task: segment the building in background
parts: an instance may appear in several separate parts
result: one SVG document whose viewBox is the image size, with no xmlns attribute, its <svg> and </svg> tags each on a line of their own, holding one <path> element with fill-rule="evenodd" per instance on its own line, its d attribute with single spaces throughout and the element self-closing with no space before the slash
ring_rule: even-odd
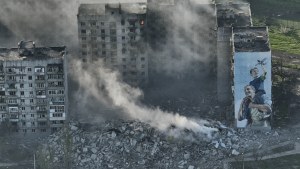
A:
<svg viewBox="0 0 300 169">
<path fill-rule="evenodd" d="M 33 41 L 28 41 L 26 42 L 22 41 L 18 44 L 18 48 L 0 48 L 0 117 L 1 125 L 5 125 L 12 131 L 22 134 L 47 133 L 53 132 L 61 128 L 65 122 L 68 111 L 67 107 L 68 103 L 67 94 L 67 78 L 66 47 L 36 47 Z"/>
<path fill-rule="evenodd" d="M 146 25 L 146 21 L 147 3 L 108 3 L 82 4 L 80 5 L 78 13 L 78 24 L 79 38 L 81 53 L 80 53 L 82 61 L 90 63 L 96 61 L 101 58 L 107 67 L 119 71 L 124 81 L 134 86 L 146 84 L 148 80 L 148 58 L 145 53 L 146 43 L 145 33 Z"/>
</svg>

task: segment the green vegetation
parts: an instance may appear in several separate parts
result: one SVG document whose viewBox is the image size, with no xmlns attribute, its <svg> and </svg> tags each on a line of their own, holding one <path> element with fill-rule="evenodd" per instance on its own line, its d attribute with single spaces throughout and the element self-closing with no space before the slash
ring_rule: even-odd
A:
<svg viewBox="0 0 300 169">
<path fill-rule="evenodd" d="M 300 37 L 296 31 L 292 29 L 287 31 L 288 32 L 283 32 L 277 27 L 272 27 L 269 33 L 271 45 L 272 49 L 275 50 L 292 54 L 300 54 Z M 292 33 L 293 32 L 295 33 Z"/>
<path fill-rule="evenodd" d="M 264 16 L 281 18 L 291 20 L 298 20 L 299 22 L 299 18 L 300 12 L 299 14 L 300 5 L 300 1 L 298 0 L 248 0 L 248 1 L 251 5 L 251 9 L 253 16 L 258 17 Z"/>
<path fill-rule="evenodd" d="M 300 55 L 300 10 L 299 12 L 300 6 L 300 0 L 284 0 L 286 1 L 278 0 L 248 0 L 251 5 L 252 14 L 253 18 L 253 26 L 269 26 L 270 31 L 269 32 L 270 39 L 271 45 L 273 51 L 278 51 L 291 54 L 295 54 Z"/>
</svg>

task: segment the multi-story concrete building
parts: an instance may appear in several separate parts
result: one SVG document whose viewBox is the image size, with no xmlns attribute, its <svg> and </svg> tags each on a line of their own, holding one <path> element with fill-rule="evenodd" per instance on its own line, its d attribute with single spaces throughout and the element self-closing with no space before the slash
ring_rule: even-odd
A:
<svg viewBox="0 0 300 169">
<path fill-rule="evenodd" d="M 237 127 L 245 127 L 249 126 L 256 127 L 266 127 L 270 128 L 270 123 L 272 111 L 272 95 L 271 90 L 272 86 L 271 77 L 271 51 L 269 42 L 268 29 L 267 27 L 235 27 L 233 30 L 232 42 L 233 40 L 233 56 L 234 64 L 233 62 L 234 76 L 233 80 L 234 82 L 234 90 L 235 116 Z M 251 98 L 251 105 L 247 99 Z M 253 91 L 253 94 L 250 92 Z"/>
<path fill-rule="evenodd" d="M 95 4 L 81 4 L 79 8 L 78 16 L 79 39 L 81 51 L 81 58 L 83 62 L 89 61 L 88 62 L 97 60 L 101 58 L 107 67 L 119 71 L 124 81 L 134 86 L 147 83 L 148 79 L 148 59 L 145 53 L 145 35 L 147 3 L 97 3 Z"/>
<path fill-rule="evenodd" d="M 0 120 L 3 125 L 7 125 L 10 130 L 23 134 L 38 133 L 47 133 L 55 131 L 62 127 L 66 119 L 67 113 L 67 103 L 68 105 L 67 92 L 66 47 L 36 47 L 33 41 L 25 42 L 21 41 L 18 45 L 18 48 L 0 48 Z"/>
<path fill-rule="evenodd" d="M 249 3 L 239 2 L 233 2 L 227 1 L 229 2 L 217 2 L 216 5 L 217 25 L 218 23 L 217 34 L 217 64 L 218 62 L 217 84 L 218 98 L 219 102 L 228 105 L 232 104 L 233 100 L 232 93 L 232 89 L 233 83 L 232 78 L 233 76 L 231 64 L 232 60 L 232 45 L 231 41 L 232 37 L 232 31 L 233 27 L 247 27 L 252 26 L 251 12 Z"/>
</svg>

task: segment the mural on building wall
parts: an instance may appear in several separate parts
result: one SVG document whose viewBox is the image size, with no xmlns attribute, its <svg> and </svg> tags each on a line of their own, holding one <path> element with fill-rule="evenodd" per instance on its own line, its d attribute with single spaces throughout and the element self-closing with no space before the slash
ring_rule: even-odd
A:
<svg viewBox="0 0 300 169">
<path fill-rule="evenodd" d="M 234 90 L 235 112 L 235 118 L 237 121 L 237 128 L 252 127 L 270 127 L 270 120 L 272 116 L 271 85 L 272 87 L 271 76 L 271 52 L 237 52 L 234 56 Z"/>
</svg>

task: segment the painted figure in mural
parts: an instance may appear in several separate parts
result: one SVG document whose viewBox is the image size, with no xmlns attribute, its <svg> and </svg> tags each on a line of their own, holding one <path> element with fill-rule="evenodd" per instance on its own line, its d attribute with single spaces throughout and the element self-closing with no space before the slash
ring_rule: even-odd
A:
<svg viewBox="0 0 300 169">
<path fill-rule="evenodd" d="M 265 102 L 261 96 L 254 91 L 256 91 L 254 86 L 250 85 L 246 85 L 244 88 L 245 96 L 242 101 L 240 107 L 238 115 L 238 120 L 240 121 L 246 119 L 247 119 L 247 125 L 250 125 L 257 122 L 265 120 L 271 115 L 271 107 L 267 104 L 265 104 Z"/>
<path fill-rule="evenodd" d="M 262 71 L 263 69 L 263 73 L 260 77 L 259 75 L 259 71 L 257 67 L 255 67 L 251 69 L 250 70 L 250 75 L 254 78 L 252 79 L 254 80 L 250 81 L 249 85 L 253 86 L 255 88 L 256 94 L 260 95 L 261 96 L 266 93 L 264 89 L 264 81 L 266 78 L 267 71 L 266 73 L 264 66 L 261 63 Z"/>
</svg>

